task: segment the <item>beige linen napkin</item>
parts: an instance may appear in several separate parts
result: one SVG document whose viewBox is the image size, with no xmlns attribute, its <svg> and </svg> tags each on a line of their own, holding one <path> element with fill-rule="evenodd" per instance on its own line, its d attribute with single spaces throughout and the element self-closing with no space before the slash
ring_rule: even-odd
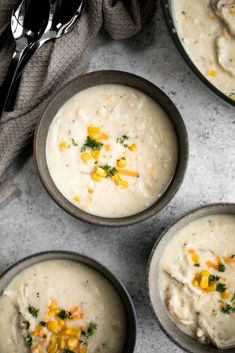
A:
<svg viewBox="0 0 235 353">
<path fill-rule="evenodd" d="M 140 31 L 143 25 L 149 18 L 153 14 L 156 0 L 87 0 L 87 7 L 81 18 L 72 32 L 53 43 L 48 43 L 41 48 L 39 52 L 35 55 L 27 66 L 24 72 L 14 112 L 8 113 L 4 113 L 3 118 L 0 124 L 0 203 L 6 199 L 14 191 L 14 186 L 9 180 L 6 175 L 6 171 L 16 157 L 32 137 L 35 126 L 40 115 L 51 95 L 63 85 L 67 81 L 84 71 L 86 56 L 86 49 L 103 25 L 106 31 L 115 39 L 121 39 L 129 37 Z M 0 0 L 0 33 L 9 20 L 14 6 L 15 0 Z M 9 42 L 0 55 L 0 84 L 4 78 L 14 47 L 13 42 Z"/>
</svg>

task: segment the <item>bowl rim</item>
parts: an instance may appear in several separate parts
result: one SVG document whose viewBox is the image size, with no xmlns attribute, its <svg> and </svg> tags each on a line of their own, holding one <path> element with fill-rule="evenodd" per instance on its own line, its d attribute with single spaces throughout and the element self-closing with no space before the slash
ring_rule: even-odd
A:
<svg viewBox="0 0 235 353">
<path fill-rule="evenodd" d="M 130 295 L 126 288 L 120 279 L 115 275 L 105 266 L 98 261 L 88 256 L 74 251 L 64 250 L 48 250 L 46 251 L 38 252 L 25 257 L 14 263 L 5 270 L 0 273 L 0 283 L 4 277 L 8 275 L 11 271 L 16 270 L 17 273 L 11 278 L 8 284 L 18 275 L 23 271 L 32 266 L 39 263 L 47 261 L 60 260 L 65 260 L 72 261 L 83 264 L 98 272 L 112 285 L 119 296 L 125 311 L 125 315 L 127 320 L 127 324 L 131 325 L 131 338 L 129 341 L 128 335 L 126 335 L 126 343 L 129 342 L 130 346 L 126 353 L 134 353 L 136 345 L 137 333 L 137 317 L 134 305 Z M 27 266 L 28 261 L 33 259 L 37 259 L 39 260 Z M 25 268 L 18 271 L 17 272 L 17 268 L 24 264 L 26 264 Z M 52 258 L 47 259 L 47 257 L 53 256 L 53 260 Z M 2 294 L 1 290 L 0 297 Z"/>
<path fill-rule="evenodd" d="M 38 121 L 34 135 L 33 152 L 37 171 L 40 179 L 45 189 L 56 204 L 73 217 L 91 224 L 105 226 L 114 227 L 129 226 L 146 220 L 161 211 L 171 200 L 175 196 L 183 181 L 187 168 L 189 153 L 189 144 L 187 130 L 181 114 L 172 100 L 156 85 L 142 77 L 128 72 L 116 70 L 97 70 L 77 76 L 72 80 L 63 85 L 50 99 L 44 109 Z M 89 79 L 93 79 L 98 81 L 93 86 L 104 84 L 103 82 L 99 83 L 99 75 L 104 75 L 107 80 L 112 80 L 112 76 L 117 76 L 122 80 L 126 80 L 131 79 L 139 84 L 143 84 L 150 89 L 158 93 L 167 103 L 174 113 L 174 122 L 171 116 L 168 117 L 174 128 L 178 144 L 178 150 L 182 149 L 181 153 L 178 153 L 178 158 L 176 168 L 173 176 L 162 195 L 154 204 L 143 210 L 135 214 L 124 217 L 114 218 L 102 217 L 93 215 L 80 209 L 67 200 L 60 192 L 55 185 L 47 168 L 42 168 L 40 159 L 41 157 L 40 148 L 41 145 L 39 136 L 46 120 L 48 110 L 56 100 L 59 95 L 71 85 L 78 81 Z M 181 131 L 181 141 L 179 138 L 179 132 L 176 132 L 176 120 Z M 54 186 L 53 191 L 48 185 L 48 180 L 52 182 Z M 113 84 L 119 84 L 126 85 L 124 83 L 116 82 L 114 77 Z M 162 108 L 165 111 L 164 107 L 156 100 L 155 100 Z M 146 94 L 141 88 L 135 88 Z M 127 82 L 126 86 L 132 87 Z M 112 83 L 109 81 L 108 84 Z M 70 98 L 74 95 L 73 93 Z"/>
<path fill-rule="evenodd" d="M 200 218 L 206 216 L 206 214 L 199 215 L 208 209 L 208 211 L 216 209 L 214 213 L 210 214 L 226 214 L 226 211 L 230 208 L 234 208 L 234 216 L 235 214 L 235 203 L 229 202 L 215 202 L 196 207 L 192 209 L 180 216 L 174 221 L 169 225 L 168 225 L 164 231 L 160 233 L 160 234 L 155 242 L 148 259 L 147 268 L 146 289 L 147 287 L 147 298 L 150 308 L 155 320 L 162 331 L 168 339 L 172 342 L 179 348 L 185 352 L 190 353 L 194 353 L 194 352 L 186 348 L 173 336 L 168 331 L 164 326 L 158 317 L 155 311 L 150 292 L 150 274 L 152 262 L 155 252 L 157 248 L 165 236 L 173 228 L 184 221 L 188 219 L 193 215 L 199 216 L 192 220 L 185 224 L 187 224 Z M 219 353 L 226 352 L 226 349 L 220 349 L 210 344 L 206 346 L 210 346 L 212 350 L 214 348 L 213 352 L 215 351 Z M 187 337 L 190 337 L 181 330 L 179 328 L 177 329 Z M 177 328 L 177 326 L 172 319 L 169 317 L 169 318 Z M 193 337 L 191 338 L 197 342 L 197 340 Z M 181 229 L 185 226 L 184 224 Z M 225 212 L 220 212 L 224 210 Z M 171 239 L 177 234 L 175 234 Z M 231 348 L 234 349 L 234 347 Z"/>
<path fill-rule="evenodd" d="M 190 58 L 190 57 L 184 47 L 180 39 L 177 31 L 169 8 L 170 8 L 169 0 L 161 0 L 161 4 L 162 10 L 165 20 L 167 27 L 175 45 L 184 60 L 198 79 L 202 82 L 207 89 L 211 91 L 214 95 L 215 96 L 219 97 L 222 101 L 231 107 L 231 106 L 235 107 L 235 102 L 226 95 L 210 82 L 199 70 Z"/>
</svg>

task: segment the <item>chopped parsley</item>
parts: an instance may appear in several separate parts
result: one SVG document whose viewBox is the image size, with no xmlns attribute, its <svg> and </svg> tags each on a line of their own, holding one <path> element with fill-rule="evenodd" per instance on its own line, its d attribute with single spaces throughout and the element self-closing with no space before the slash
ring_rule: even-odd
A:
<svg viewBox="0 0 235 353">
<path fill-rule="evenodd" d="M 58 314 L 58 317 L 63 320 L 68 319 L 72 319 L 72 315 L 71 312 L 65 310 L 61 310 Z"/>
<path fill-rule="evenodd" d="M 221 263 L 220 263 L 218 267 L 218 271 L 221 272 L 225 272 L 225 265 Z"/>
<path fill-rule="evenodd" d="M 225 292 L 227 288 L 226 289 L 226 285 L 220 282 L 218 284 L 217 282 L 216 291 L 221 292 Z"/>
<path fill-rule="evenodd" d="M 130 138 L 126 135 L 122 135 L 124 136 L 117 138 L 116 142 L 121 144 L 125 147 L 128 147 L 127 140 Z"/>
<path fill-rule="evenodd" d="M 234 293 L 231 299 L 231 303 L 232 302 L 235 300 L 235 295 Z"/>
<path fill-rule="evenodd" d="M 87 330 L 84 334 L 86 337 L 87 338 L 91 337 L 93 335 L 97 328 L 97 324 L 92 322 L 90 322 L 88 326 Z"/>
<path fill-rule="evenodd" d="M 28 320 L 24 320 L 26 321 L 23 321 L 23 323 L 28 331 L 29 327 L 30 329 L 30 322 Z"/>
<path fill-rule="evenodd" d="M 102 148 L 103 144 L 103 143 L 100 142 L 94 139 L 93 139 L 89 136 L 87 136 L 87 138 L 81 149 L 81 153 L 82 152 L 86 151 L 87 148 L 91 148 L 93 150 L 100 150 Z"/>
<path fill-rule="evenodd" d="M 232 257 L 230 258 L 235 258 L 235 254 L 234 254 L 230 256 Z"/>
<path fill-rule="evenodd" d="M 28 347 L 31 347 L 33 343 L 33 340 L 31 336 L 27 336 L 25 339 L 25 342 Z"/>
<path fill-rule="evenodd" d="M 196 267 L 200 267 L 200 263 L 195 263 L 194 266 Z"/>
<path fill-rule="evenodd" d="M 233 313 L 235 312 L 235 308 L 228 304 L 223 303 L 224 305 L 222 307 L 221 311 L 224 313 L 228 314 Z"/>
<path fill-rule="evenodd" d="M 77 148 L 78 144 L 73 138 L 72 140 L 72 144 L 75 148 L 76 146 Z"/>
<path fill-rule="evenodd" d="M 101 168 L 106 172 L 106 176 L 104 177 L 108 178 L 113 176 L 117 173 L 117 169 L 114 167 L 107 165 L 103 165 L 105 166 L 100 166 L 100 168 Z"/>
<path fill-rule="evenodd" d="M 38 316 L 38 314 L 40 310 L 35 308 L 36 307 L 30 306 L 29 305 L 28 310 L 29 312 L 32 316 L 37 318 Z"/>
<path fill-rule="evenodd" d="M 45 327 L 46 326 L 46 322 L 45 321 L 41 321 L 40 323 L 39 321 L 39 325 Z"/>
<path fill-rule="evenodd" d="M 45 333 L 42 338 L 45 339 L 47 339 L 47 335 Z"/>
<path fill-rule="evenodd" d="M 220 277 L 219 276 L 211 275 L 209 277 L 209 284 L 215 283 L 215 282 L 219 281 Z"/>
<path fill-rule="evenodd" d="M 75 353 L 75 352 L 69 349 L 65 349 L 64 352 L 65 353 Z"/>
</svg>

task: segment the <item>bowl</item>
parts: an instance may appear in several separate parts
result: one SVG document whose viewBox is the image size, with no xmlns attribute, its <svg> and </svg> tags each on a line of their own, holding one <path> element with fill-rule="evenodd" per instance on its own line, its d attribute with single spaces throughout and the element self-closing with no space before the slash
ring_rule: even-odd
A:
<svg viewBox="0 0 235 353">
<path fill-rule="evenodd" d="M 98 262 L 88 257 L 74 252 L 64 251 L 48 251 L 35 254 L 23 259 L 12 266 L 0 275 L 0 295 L 4 290 L 14 278 L 16 276 L 21 272 L 27 268 L 33 265 L 44 261 L 53 260 L 68 260 L 73 261 L 84 264 L 90 267 L 103 275 L 112 285 L 120 296 L 126 315 L 127 324 L 126 341 L 124 349 L 122 353 L 133 353 L 135 348 L 136 339 L 137 321 L 134 307 L 130 296 L 125 288 L 121 282 L 106 268 Z"/>
<path fill-rule="evenodd" d="M 194 73 L 208 89 L 214 93 L 214 94 L 225 102 L 231 104 L 229 105 L 235 107 L 235 102 L 226 95 L 223 93 L 218 89 L 211 83 L 206 78 L 197 68 L 193 62 L 190 58 L 183 46 L 181 41 L 179 37 L 175 26 L 173 17 L 171 11 L 171 0 L 161 0 L 161 3 L 164 16 L 167 26 L 175 44 L 178 50 L 188 65 Z"/>
<path fill-rule="evenodd" d="M 138 76 L 126 72 L 105 70 L 89 73 L 76 78 L 67 84 L 57 93 L 56 93 L 47 106 L 37 126 L 34 141 L 34 154 L 39 175 L 43 185 L 54 201 L 67 212 L 74 217 L 84 221 L 98 225 L 107 226 L 124 226 L 143 221 L 159 212 L 171 199 L 174 196 L 181 184 L 185 173 L 188 157 L 188 141 L 187 132 L 182 117 L 172 101 L 157 87 L 150 82 Z M 54 117 L 57 112 L 65 102 L 77 93 L 87 88 L 102 84 L 119 84 L 128 86 L 144 92 L 160 105 L 167 114 L 173 126 L 177 138 L 178 148 L 178 160 L 174 176 L 162 196 L 150 207 L 136 214 L 130 216 L 117 218 L 108 218 L 92 215 L 78 208 L 67 200 L 60 192 L 55 185 L 50 175 L 47 165 L 45 147 L 49 127 Z"/>
<path fill-rule="evenodd" d="M 176 324 L 172 321 L 164 304 L 161 298 L 158 283 L 159 264 L 163 253 L 166 246 L 173 237 L 185 226 L 191 222 L 205 216 L 217 214 L 228 214 L 235 215 L 235 204 L 223 203 L 219 203 L 217 204 L 211 204 L 195 209 L 188 213 L 178 220 L 161 234 L 154 246 L 149 259 L 148 268 L 148 295 L 151 308 L 154 315 L 158 323 L 162 330 L 175 344 L 186 352 L 193 353 L 234 353 L 234 348 L 223 350 L 209 344 L 204 344 L 200 343 L 195 339 L 187 335 L 178 328 Z"/>
</svg>

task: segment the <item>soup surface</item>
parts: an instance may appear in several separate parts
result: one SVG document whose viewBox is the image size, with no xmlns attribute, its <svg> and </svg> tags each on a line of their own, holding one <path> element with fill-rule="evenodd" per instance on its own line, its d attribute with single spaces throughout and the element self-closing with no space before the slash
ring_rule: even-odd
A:
<svg viewBox="0 0 235 353">
<path fill-rule="evenodd" d="M 65 260 L 51 260 L 34 265 L 25 270 L 13 279 L 0 297 L 0 353 L 26 353 L 30 352 L 39 353 L 122 353 L 126 337 L 126 324 L 124 308 L 120 298 L 113 286 L 99 273 L 85 265 Z"/>
<path fill-rule="evenodd" d="M 160 272 L 159 283 L 161 295 L 163 300 L 166 304 L 170 315 L 174 322 L 187 334 L 196 338 L 202 343 L 210 342 L 220 348 L 227 348 L 235 346 L 235 337 L 234 333 L 235 329 L 235 216 L 229 215 L 212 215 L 197 220 L 187 225 L 170 241 L 165 250 L 160 262 Z"/>
<path fill-rule="evenodd" d="M 82 91 L 66 102 L 58 112 L 52 122 L 47 136 L 46 151 L 47 164 L 52 178 L 59 191 L 72 203 L 86 212 L 103 217 L 121 217 L 135 214 L 153 204 L 164 192 L 172 178 L 175 171 L 177 160 L 177 143 L 175 133 L 172 125 L 166 114 L 158 104 L 140 91 L 122 85 L 100 85 Z"/>
<path fill-rule="evenodd" d="M 197 6 L 193 0 L 172 0 L 172 10 L 177 31 L 184 47 L 193 62 L 205 77 L 216 87 L 232 99 L 235 100 L 235 0 L 197 0 Z"/>
</svg>

